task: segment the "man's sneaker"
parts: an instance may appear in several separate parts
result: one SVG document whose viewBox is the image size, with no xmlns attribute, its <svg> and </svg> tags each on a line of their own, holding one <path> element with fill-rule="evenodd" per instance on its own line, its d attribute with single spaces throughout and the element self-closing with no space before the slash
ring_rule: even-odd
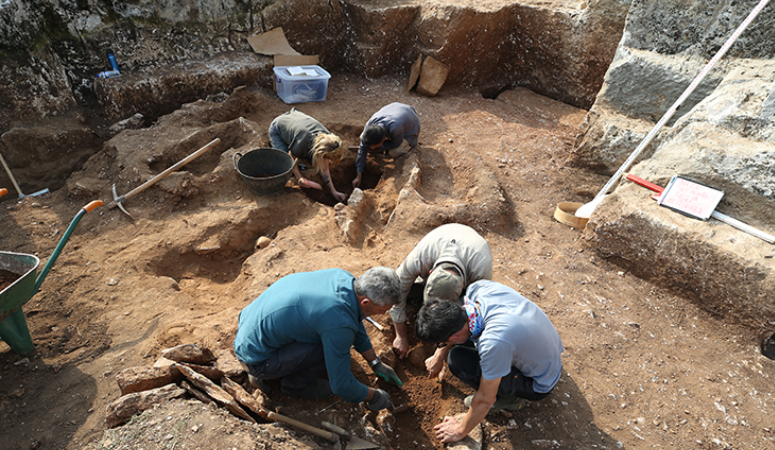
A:
<svg viewBox="0 0 775 450">
<path fill-rule="evenodd" d="M 255 389 L 260 389 L 263 393 L 267 394 L 271 394 L 271 387 L 266 380 L 260 379 L 252 375 L 248 374 L 248 380 L 250 385 Z"/>
<path fill-rule="evenodd" d="M 528 401 L 522 398 L 506 398 L 497 400 L 491 409 L 490 413 L 496 412 L 502 410 L 513 411 L 517 411 L 521 409 L 527 405 Z"/>
<path fill-rule="evenodd" d="M 518 398 L 503 398 L 496 401 L 493 406 L 488 413 L 489 414 L 497 412 L 501 410 L 513 411 L 517 411 L 523 408 L 528 403 L 526 399 Z M 469 408 L 473 399 L 474 395 L 470 395 L 464 399 L 464 405 Z"/>
<path fill-rule="evenodd" d="M 303 398 L 317 401 L 327 399 L 333 395 L 331 390 L 329 381 L 325 379 L 317 379 L 310 385 L 300 389 L 288 389 L 284 387 L 281 387 L 281 392 L 285 395 L 291 397 Z"/>
<path fill-rule="evenodd" d="M 403 140 L 401 144 L 396 148 L 389 150 L 388 153 L 390 157 L 395 159 L 408 153 L 413 149 L 407 141 Z"/>
</svg>

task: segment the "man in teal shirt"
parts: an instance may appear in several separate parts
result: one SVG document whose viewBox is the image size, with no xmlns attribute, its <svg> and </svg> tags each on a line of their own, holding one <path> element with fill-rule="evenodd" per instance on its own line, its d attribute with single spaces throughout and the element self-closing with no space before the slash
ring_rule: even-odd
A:
<svg viewBox="0 0 775 450">
<path fill-rule="evenodd" d="M 383 390 L 370 388 L 359 382 L 350 371 L 350 349 L 354 347 L 368 362 L 377 375 L 400 386 L 402 384 L 391 367 L 381 362 L 374 351 L 362 321 L 366 316 L 384 313 L 398 301 L 401 289 L 399 278 L 394 270 L 384 267 L 374 267 L 358 277 L 340 269 L 331 269 L 287 275 L 273 284 L 240 313 L 238 329 L 234 344 L 236 356 L 247 368 L 250 375 L 260 380 L 280 378 L 281 391 L 286 395 L 322 401 L 334 394 L 354 404 L 365 400 L 369 408 L 376 411 L 389 407 L 389 395 Z M 329 379 L 321 378 L 326 373 Z"/>
</svg>

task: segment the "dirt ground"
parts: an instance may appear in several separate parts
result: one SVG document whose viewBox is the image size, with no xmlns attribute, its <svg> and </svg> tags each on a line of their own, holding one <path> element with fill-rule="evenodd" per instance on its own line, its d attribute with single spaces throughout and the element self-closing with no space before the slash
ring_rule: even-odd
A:
<svg viewBox="0 0 775 450">
<path fill-rule="evenodd" d="M 111 200 L 111 184 L 124 194 L 217 136 L 223 142 L 176 174 L 125 202 L 134 222 L 117 209 L 97 208 L 83 218 L 37 294 L 23 307 L 37 352 L 23 359 L 0 342 L 0 447 L 4 449 L 271 449 L 336 448 L 321 438 L 281 424 L 252 425 L 215 406 L 192 399 L 172 400 L 131 420 L 128 424 L 105 432 L 105 406 L 120 396 L 115 374 L 128 367 L 152 365 L 166 347 L 197 342 L 218 350 L 231 348 L 240 310 L 276 279 L 289 273 L 339 267 L 358 275 L 375 264 L 396 267 L 424 234 L 442 223 L 461 222 L 476 228 L 489 241 L 494 257 L 494 279 L 518 290 L 541 307 L 553 321 L 565 345 L 563 376 L 551 396 L 511 415 L 490 415 L 483 424 L 485 449 L 602 449 L 607 448 L 722 449 L 775 448 L 772 384 L 775 362 L 760 355 L 759 336 L 612 265 L 586 246 L 585 234 L 553 220 L 554 207 L 562 201 L 588 202 L 608 179 L 568 165 L 573 142 L 586 112 L 518 88 L 491 101 L 470 90 L 444 90 L 435 99 L 404 92 L 402 79 L 365 80 L 348 74 L 333 74 L 326 102 L 297 105 L 355 146 L 366 119 L 382 105 L 396 100 L 415 106 L 422 124 L 419 150 L 396 160 L 370 155 L 364 199 L 360 206 L 334 207 L 330 196 L 301 190 L 290 181 L 277 196 L 259 197 L 251 193 L 234 168 L 233 155 L 267 144 L 266 128 L 275 116 L 290 109 L 271 92 L 246 88 L 231 96 L 187 105 L 147 129 L 119 133 L 56 193 L 16 200 L 12 188 L 0 206 L 0 250 L 37 255 L 46 262 L 78 209 L 93 199 Z M 415 341 L 411 356 L 395 364 L 404 388 L 380 385 L 357 354 L 353 359 L 353 372 L 365 383 L 387 389 L 395 405 L 410 404 L 410 409 L 382 422 L 347 402 L 292 400 L 275 391 L 270 395 L 276 411 L 314 426 L 326 420 L 363 439 L 391 449 L 442 448 L 431 428 L 445 416 L 465 411 L 461 400 L 472 391 L 447 374 L 440 380 L 426 377 L 421 360 L 431 349 Z M 355 155 L 352 151 L 334 172 L 336 186 L 350 194 Z M 385 354 L 393 337 L 388 315 L 375 318 L 388 328 L 383 333 L 366 323 L 375 346 Z M 272 239 L 272 245 L 260 250 L 254 244 L 261 235 Z"/>
</svg>

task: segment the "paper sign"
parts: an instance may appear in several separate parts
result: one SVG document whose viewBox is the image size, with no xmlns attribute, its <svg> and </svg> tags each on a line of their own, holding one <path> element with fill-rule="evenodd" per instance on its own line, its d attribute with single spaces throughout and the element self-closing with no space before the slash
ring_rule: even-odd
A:
<svg viewBox="0 0 775 450">
<path fill-rule="evenodd" d="M 300 76 L 313 77 L 317 76 L 317 72 L 313 69 L 308 69 L 297 66 L 289 67 L 286 69 L 291 76 Z"/>
<path fill-rule="evenodd" d="M 724 195 L 723 191 L 695 182 L 679 176 L 674 176 L 668 184 L 658 200 L 658 204 L 672 209 L 689 216 L 703 220 L 707 220 L 712 214 L 718 204 Z"/>
</svg>

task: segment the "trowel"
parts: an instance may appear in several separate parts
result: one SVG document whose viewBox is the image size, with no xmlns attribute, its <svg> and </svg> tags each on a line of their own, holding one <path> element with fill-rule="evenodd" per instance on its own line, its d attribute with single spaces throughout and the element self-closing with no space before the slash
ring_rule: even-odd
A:
<svg viewBox="0 0 775 450">
<path fill-rule="evenodd" d="M 369 442 L 357 437 L 358 436 L 353 436 L 349 441 L 346 447 L 346 450 L 353 450 L 370 449 L 379 448 L 380 445 Z"/>
</svg>

